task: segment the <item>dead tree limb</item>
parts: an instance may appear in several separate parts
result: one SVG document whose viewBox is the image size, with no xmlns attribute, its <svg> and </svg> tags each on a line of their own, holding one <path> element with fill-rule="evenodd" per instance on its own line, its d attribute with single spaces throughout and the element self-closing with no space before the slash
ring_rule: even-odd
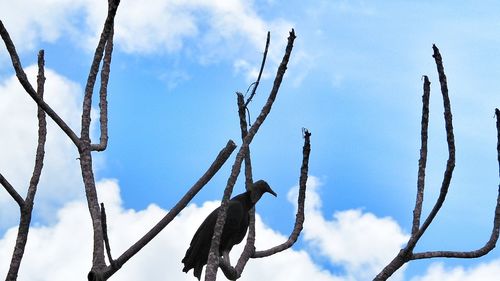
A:
<svg viewBox="0 0 500 281">
<path fill-rule="evenodd" d="M 476 258 L 484 255 L 491 251 L 495 246 L 499 236 L 500 220 L 500 187 L 498 193 L 492 232 L 490 238 L 483 247 L 477 250 L 464 252 L 456 251 L 433 251 L 418 253 L 412 253 L 419 240 L 425 232 L 439 211 L 444 202 L 449 189 L 455 163 L 455 149 L 451 109 L 448 93 L 447 81 L 444 69 L 441 55 L 437 47 L 433 44 L 433 55 L 437 67 L 443 99 L 444 115 L 449 155 L 439 195 L 432 209 L 422 225 L 420 225 L 420 218 L 423 201 L 425 172 L 425 166 L 427 154 L 427 134 L 430 85 L 428 78 L 424 75 L 424 87 L 421 138 L 422 138 L 422 144 L 417 185 L 417 197 L 415 207 L 413 212 L 414 216 L 413 218 L 412 233 L 407 244 L 397 255 L 373 280 L 386 280 L 407 262 L 417 259 L 423 259 L 439 257 L 458 258 Z M 497 149 L 499 164 L 500 168 L 500 111 L 496 108 L 498 142 Z"/>
<path fill-rule="evenodd" d="M 225 188 L 217 220 L 214 228 L 214 232 L 207 263 L 205 278 L 206 281 L 215 281 L 218 267 L 219 267 L 219 255 L 218 251 L 221 236 L 226 217 L 227 205 L 237 178 L 240 172 L 241 166 L 250 144 L 258 130 L 270 112 L 270 111 L 278 93 L 282 80 L 285 73 L 292 49 L 293 49 L 293 43 L 296 37 L 293 28 L 288 38 L 288 42 L 283 59 L 278 69 L 271 92 L 265 104 L 255 122 L 250 128 L 238 152 Z"/>
<path fill-rule="evenodd" d="M 249 243 L 248 242 L 236 266 L 232 267 L 228 262 L 223 259 L 219 259 L 221 269 L 225 276 L 230 280 L 236 280 L 240 278 L 246 264 L 250 258 L 262 258 L 270 256 L 290 248 L 297 240 L 303 228 L 303 224 L 305 220 L 304 208 L 305 206 L 306 186 L 308 175 L 308 167 L 310 151 L 310 138 L 311 134 L 308 130 L 304 129 L 303 136 L 304 134 L 303 158 L 300 172 L 299 187 L 298 206 L 295 223 L 294 227 L 287 241 L 279 245 L 263 251 L 255 251 L 254 247 L 248 247 Z"/>
<path fill-rule="evenodd" d="M 220 152 L 209 168 L 207 170 L 200 178 L 186 193 L 166 215 L 150 230 L 141 238 L 118 257 L 111 266 L 108 266 L 102 270 L 98 271 L 91 271 L 88 276 L 88 280 L 106 280 L 119 270 L 126 262 L 136 254 L 155 237 L 180 213 L 194 197 L 211 179 L 220 169 L 232 153 L 236 147 L 235 143 L 230 140 Z"/>
<path fill-rule="evenodd" d="M 38 121 L 38 143 L 35 156 L 35 163 L 33 173 L 29 185 L 26 197 L 24 201 L 16 191 L 17 197 L 14 197 L 20 206 L 20 220 L 18 228 L 18 232 L 13 253 L 8 272 L 6 277 L 6 281 L 16 281 L 27 242 L 35 197 L 43 166 L 45 151 L 45 147 L 47 131 L 47 125 L 44 110 L 38 105 L 37 115 Z M 37 96 L 43 100 L 45 79 L 44 72 L 44 52 L 42 49 L 38 55 Z M 14 191 L 13 187 L 8 184 Z M 22 199 L 22 204 L 19 203 Z"/>
<path fill-rule="evenodd" d="M 91 147 L 92 151 L 103 151 L 106 149 L 108 141 L 108 131 L 107 94 L 108 96 L 107 86 L 109 81 L 109 77 L 110 69 L 113 47 L 113 42 L 114 28 L 115 27 L 111 26 L 110 34 L 106 43 L 105 51 L 101 73 L 100 99 L 99 103 L 100 113 L 100 131 L 101 135 L 99 144 L 92 144 Z"/>
</svg>

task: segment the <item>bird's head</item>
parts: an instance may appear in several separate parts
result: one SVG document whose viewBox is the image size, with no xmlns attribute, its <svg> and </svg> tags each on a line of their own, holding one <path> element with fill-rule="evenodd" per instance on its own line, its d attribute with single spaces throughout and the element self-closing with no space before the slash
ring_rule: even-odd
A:
<svg viewBox="0 0 500 281">
<path fill-rule="evenodd" d="M 277 195 L 271 188 L 266 181 L 262 180 L 257 180 L 259 181 L 254 182 L 252 186 L 250 188 L 250 195 L 251 199 L 254 204 L 260 199 L 263 194 L 267 192 L 271 194 L 276 197 Z"/>
</svg>

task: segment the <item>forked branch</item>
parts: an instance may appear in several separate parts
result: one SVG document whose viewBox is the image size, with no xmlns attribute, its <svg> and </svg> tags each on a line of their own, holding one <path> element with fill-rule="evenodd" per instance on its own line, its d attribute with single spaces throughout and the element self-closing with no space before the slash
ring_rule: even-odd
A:
<svg viewBox="0 0 500 281">
<path fill-rule="evenodd" d="M 254 124 L 250 128 L 238 152 L 225 188 L 217 220 L 215 226 L 207 264 L 205 278 L 206 281 L 215 281 L 217 270 L 219 266 L 219 255 L 218 250 L 221 236 L 226 217 L 226 213 L 229 199 L 231 195 L 237 178 L 240 172 L 241 166 L 250 144 L 262 124 L 270 112 L 279 90 L 283 77 L 285 73 L 292 49 L 293 49 L 293 43 L 296 37 L 293 28 L 288 38 L 288 42 L 285 53 L 274 80 L 274 84 L 266 103 L 262 109 Z"/>
<path fill-rule="evenodd" d="M 424 75 L 424 87 L 421 134 L 422 143 L 417 185 L 417 197 L 415 207 L 413 212 L 414 216 L 413 218 L 412 233 L 407 244 L 397 255 L 373 280 L 386 280 L 407 262 L 417 259 L 423 259 L 439 257 L 458 258 L 476 258 L 485 255 L 494 248 L 499 237 L 500 219 L 500 187 L 498 193 L 492 232 L 490 238 L 483 247 L 477 250 L 461 252 L 459 251 L 431 251 L 419 253 L 412 253 L 419 240 L 425 232 L 439 211 L 444 202 L 449 189 L 455 164 L 455 149 L 451 109 L 448 93 L 447 81 L 444 69 L 441 55 L 437 47 L 433 45 L 434 57 L 437 68 L 443 99 L 444 115 L 449 155 L 439 195 L 431 211 L 421 226 L 420 221 L 422 208 L 424 191 L 425 173 L 427 154 L 427 134 L 429 107 L 430 81 Z M 497 150 L 500 169 L 500 111 L 496 108 L 497 126 L 497 135 L 498 141 Z"/>
</svg>

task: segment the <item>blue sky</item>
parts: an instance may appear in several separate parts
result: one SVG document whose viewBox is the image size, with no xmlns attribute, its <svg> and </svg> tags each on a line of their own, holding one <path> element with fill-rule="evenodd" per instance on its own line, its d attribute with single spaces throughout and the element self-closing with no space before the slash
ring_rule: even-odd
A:
<svg viewBox="0 0 500 281">
<path fill-rule="evenodd" d="M 499 83 L 500 4 L 495 1 L 439 1 L 314 1 L 184 1 L 154 0 L 146 4 L 123 0 L 118 11 L 109 92 L 110 141 L 107 151 L 96 155 L 95 168 L 98 182 L 112 188 L 102 196 L 116 203 L 117 218 L 126 229 L 128 213 L 157 221 L 153 213 L 168 210 L 199 177 L 230 138 L 240 144 L 235 91 L 244 92 L 257 75 L 267 31 L 271 30 L 271 49 L 263 80 L 250 109 L 252 118 L 257 115 L 268 93 L 290 29 L 294 27 L 297 36 L 289 67 L 273 110 L 252 144 L 254 177 L 266 179 L 278 194 L 278 198 L 264 198 L 257 208 L 265 230 L 278 237 L 287 236 L 293 224 L 294 206 L 287 197 L 298 181 L 302 147 L 301 128 L 306 126 L 312 133 L 311 174 L 311 220 L 298 244 L 284 258 L 307 257 L 312 270 L 327 280 L 363 280 L 362 267 L 376 266 L 397 253 L 397 246 L 385 240 L 399 241 L 410 232 L 419 155 L 422 75 L 428 75 L 431 81 L 431 111 L 426 195 L 424 203 L 424 215 L 430 210 L 438 193 L 447 156 L 441 95 L 431 48 L 434 42 L 442 53 L 451 98 L 457 150 L 457 162 L 449 194 L 443 208 L 419 244 L 416 250 L 469 250 L 481 247 L 490 235 L 498 183 L 494 108 L 500 106 Z M 105 13 L 105 1 L 56 1 L 0 3 L 0 18 L 11 33 L 25 67 L 36 63 L 36 52 L 42 48 L 46 50 L 46 67 L 52 71 L 47 82 L 53 85 L 47 97 L 75 129 L 79 127 L 80 101 L 93 50 Z M 34 106 L 17 87 L 6 51 L 2 47 L 0 54 L 0 126 L 0 172 L 22 191 L 29 178 L 34 148 Z M 63 218 L 72 211 L 70 201 L 79 206 L 84 196 L 76 160 L 77 152 L 56 127 L 52 126 L 46 166 L 35 211 L 34 227 L 51 230 L 64 229 Z M 436 260 L 411 262 L 395 280 L 486 280 L 500 271 L 500 253 L 496 250 L 479 260 Z M 202 219 L 211 201 L 220 200 L 233 158 L 193 200 L 193 216 Z M 15 203 L 1 191 L 0 233 L 2 254 L 10 256 L 9 244 L 17 218 Z M 379 258 L 362 245 L 368 241 L 387 246 L 386 254 Z M 348 229 L 375 230 L 359 236 L 351 234 Z M 160 281 L 165 272 L 150 276 Z M 179 221 L 194 229 L 198 224 L 185 222 Z M 161 239 L 166 242 L 174 240 L 166 234 Z M 37 271 L 26 264 L 26 273 Z M 241 179 L 234 192 L 243 189 Z M 328 246 L 342 243 L 346 249 Z M 265 264 L 253 274 L 265 272 Z M 27 243 L 36 248 L 36 238 Z M 136 262 L 137 271 L 146 271 Z"/>
</svg>

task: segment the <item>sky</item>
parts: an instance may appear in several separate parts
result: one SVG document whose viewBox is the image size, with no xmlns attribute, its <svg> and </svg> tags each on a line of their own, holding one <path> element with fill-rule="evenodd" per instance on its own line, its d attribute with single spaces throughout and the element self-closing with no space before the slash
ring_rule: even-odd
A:
<svg viewBox="0 0 500 281">
<path fill-rule="evenodd" d="M 146 2 L 123 0 L 118 10 L 115 28 L 115 44 L 109 84 L 109 142 L 107 151 L 93 154 L 99 200 L 105 202 L 113 256 L 118 256 L 156 223 L 204 172 L 229 139 L 241 144 L 235 92 L 245 92 L 256 78 L 261 62 L 267 31 L 271 31 L 271 45 L 263 79 L 249 108 L 252 121 L 258 114 L 270 90 L 290 30 L 294 28 L 297 36 L 288 68 L 273 109 L 251 145 L 254 179 L 265 179 L 279 195 L 263 197 L 257 206 L 257 250 L 285 242 L 293 227 L 303 142 L 301 131 L 305 126 L 312 134 L 305 226 L 298 242 L 291 249 L 268 258 L 250 261 L 240 280 L 315 280 L 334 281 L 371 280 L 396 254 L 409 237 L 416 190 L 420 137 L 422 75 L 429 75 L 431 86 L 428 164 L 423 216 L 427 215 L 438 196 L 447 157 L 442 101 L 431 45 L 435 43 L 442 53 L 450 94 L 456 145 L 456 166 L 447 199 L 436 218 L 419 243 L 415 251 L 440 250 L 472 250 L 482 247 L 490 236 L 499 181 L 494 110 L 500 106 L 500 48 L 500 3 L 493 1 L 334 1 L 151 0 Z M 35 83 L 37 50 L 45 49 L 46 69 L 46 102 L 79 133 L 82 95 L 96 43 L 106 14 L 106 1 L 101 0 L 0 1 L 0 18 L 10 33 L 30 80 Z M 49 121 L 45 163 L 36 199 L 28 244 L 18 280 L 85 280 L 91 264 L 91 227 L 75 147 L 54 123 Z M 191 273 L 183 274 L 181 260 L 198 225 L 219 204 L 235 155 L 167 228 L 125 266 L 110 280 L 195 280 Z M 32 171 L 36 146 L 36 106 L 17 82 L 4 45 L 0 43 L 0 171 L 24 197 Z M 410 262 L 389 280 L 402 281 L 461 281 L 494 280 L 500 275 L 500 250 L 494 249 L 489 255 L 475 260 L 437 259 Z M 0 189 L 0 276 L 5 276 L 15 240 L 19 215 L 18 206 L 5 190 Z M 92 140 L 98 141 L 98 105 L 94 102 Z M 244 180 L 238 179 L 234 194 L 242 192 Z M 242 247 L 232 250 L 234 261 Z"/>
</svg>

